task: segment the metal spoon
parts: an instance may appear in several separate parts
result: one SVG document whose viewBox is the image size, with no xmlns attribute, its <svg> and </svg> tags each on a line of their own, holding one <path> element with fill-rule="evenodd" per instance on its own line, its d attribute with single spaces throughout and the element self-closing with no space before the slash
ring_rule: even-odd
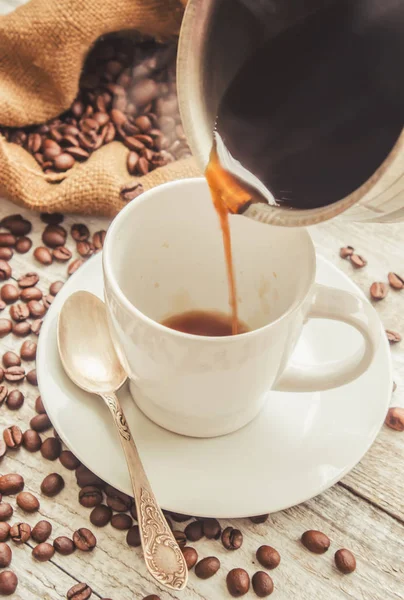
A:
<svg viewBox="0 0 404 600">
<path fill-rule="evenodd" d="M 132 483 L 137 510 L 139 529 L 146 565 L 151 575 L 160 583 L 171 589 L 180 590 L 186 586 L 188 575 L 186 564 L 182 553 L 158 505 L 150 485 L 121 407 L 115 393 L 128 378 L 115 351 L 109 332 L 105 305 L 99 298 L 88 292 L 81 291 L 73 294 L 65 301 L 60 313 L 58 323 L 58 346 L 62 363 L 67 374 L 74 383 L 85 391 L 99 395 L 109 408 L 119 433 Z"/>
</svg>

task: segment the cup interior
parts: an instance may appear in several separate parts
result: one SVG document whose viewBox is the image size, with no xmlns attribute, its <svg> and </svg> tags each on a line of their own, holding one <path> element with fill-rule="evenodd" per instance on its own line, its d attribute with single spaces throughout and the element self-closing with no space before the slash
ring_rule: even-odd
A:
<svg viewBox="0 0 404 600">
<path fill-rule="evenodd" d="M 107 235 L 104 250 L 104 267 L 106 276 L 118 295 L 124 296 L 133 307 L 154 321 L 160 322 L 171 315 L 191 310 L 214 310 L 229 313 L 229 297 L 221 229 L 212 203 L 208 186 L 204 179 L 189 179 L 162 185 L 147 192 L 130 203 L 114 220 Z M 258 329 L 278 319 L 304 298 L 314 278 L 315 256 L 311 239 L 305 230 L 271 226 L 259 223 L 239 215 L 231 215 L 230 220 L 232 245 L 239 304 L 239 317 L 252 329 Z"/>
</svg>

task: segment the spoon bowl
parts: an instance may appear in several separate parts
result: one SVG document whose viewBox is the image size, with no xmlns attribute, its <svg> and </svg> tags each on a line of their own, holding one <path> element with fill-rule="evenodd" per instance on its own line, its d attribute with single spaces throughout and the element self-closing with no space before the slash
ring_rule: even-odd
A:
<svg viewBox="0 0 404 600">
<path fill-rule="evenodd" d="M 105 304 L 96 296 L 82 290 L 71 295 L 66 301 L 60 314 L 58 324 L 58 344 L 60 356 L 65 370 L 72 381 L 81 388 L 91 393 L 109 392 L 120 388 L 125 381 L 127 377 L 114 348 L 108 328 Z"/>
</svg>

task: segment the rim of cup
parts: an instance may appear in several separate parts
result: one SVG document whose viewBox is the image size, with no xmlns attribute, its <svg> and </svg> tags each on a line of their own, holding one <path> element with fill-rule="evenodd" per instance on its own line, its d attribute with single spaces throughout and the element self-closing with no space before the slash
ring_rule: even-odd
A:
<svg viewBox="0 0 404 600">
<path fill-rule="evenodd" d="M 208 336 L 186 333 L 170 328 L 149 317 L 137 308 L 127 297 L 122 290 L 115 275 L 113 263 L 113 254 L 110 249 L 113 245 L 115 236 L 121 225 L 140 204 L 147 202 L 150 196 L 164 193 L 168 188 L 185 186 L 193 182 L 199 185 L 207 180 L 201 176 L 197 178 L 189 178 L 167 182 L 146 191 L 131 201 L 116 215 L 107 232 L 102 253 L 102 260 L 104 280 L 107 279 L 111 286 L 114 293 L 127 310 L 145 321 L 159 331 L 167 333 L 169 331 L 173 336 L 189 340 L 209 342 L 234 343 L 248 337 L 258 336 L 263 331 L 284 319 L 296 310 L 306 299 L 309 294 L 315 280 L 315 268 L 301 296 L 293 301 L 289 307 L 276 319 L 258 328 L 233 336 Z M 306 236 L 312 258 L 316 264 L 315 248 L 309 233 L 303 228 L 298 230 Z"/>
</svg>

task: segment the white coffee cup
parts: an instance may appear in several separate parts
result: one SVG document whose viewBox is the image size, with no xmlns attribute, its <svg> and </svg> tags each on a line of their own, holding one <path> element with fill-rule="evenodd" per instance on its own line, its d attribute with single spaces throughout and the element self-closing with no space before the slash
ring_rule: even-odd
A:
<svg viewBox="0 0 404 600">
<path fill-rule="evenodd" d="M 345 384 L 360 376 L 369 366 L 376 351 L 381 330 L 380 322 L 374 310 L 365 299 L 347 292 L 315 284 L 316 260 L 313 244 L 306 230 L 268 226 L 239 216 L 230 216 L 233 252 L 239 302 L 239 316 L 251 329 L 249 333 L 226 337 L 206 337 L 187 334 L 170 329 L 160 324 L 167 317 L 193 309 L 229 311 L 228 290 L 221 231 L 205 179 L 188 179 L 165 184 L 146 192 L 127 205 L 114 220 L 107 234 L 103 255 L 105 294 L 111 331 L 117 350 L 130 378 L 130 389 L 136 403 L 149 418 L 161 426 L 177 433 L 199 437 L 211 437 L 233 432 L 253 419 L 264 405 L 271 389 L 295 391 L 325 390 Z M 364 338 L 363 351 L 333 363 L 313 366 L 288 364 L 306 319 L 325 318 L 346 322 L 360 331 Z"/>
</svg>

